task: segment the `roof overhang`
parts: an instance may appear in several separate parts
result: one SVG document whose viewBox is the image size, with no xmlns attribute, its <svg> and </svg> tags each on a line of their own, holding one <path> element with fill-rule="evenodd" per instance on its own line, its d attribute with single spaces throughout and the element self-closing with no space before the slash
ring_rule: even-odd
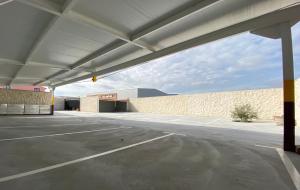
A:
<svg viewBox="0 0 300 190">
<path fill-rule="evenodd" d="M 296 23 L 300 18 L 300 0 L 192 0 L 177 0 L 171 1 L 157 0 L 149 1 L 97 0 L 16 0 L 12 1 L 3 1 L 0 5 L 0 22 L 1 26 L 0 35 L 0 85 L 18 85 L 23 84 L 46 85 L 56 87 L 92 77 L 93 75 L 102 76 L 190 48 L 240 33 L 249 31 L 276 38 L 276 32 L 268 28 L 283 22 Z"/>
</svg>

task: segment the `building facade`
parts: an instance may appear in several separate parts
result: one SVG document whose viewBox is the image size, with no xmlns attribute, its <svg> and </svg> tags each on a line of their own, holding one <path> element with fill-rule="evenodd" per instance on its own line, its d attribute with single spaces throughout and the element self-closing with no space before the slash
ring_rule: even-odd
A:
<svg viewBox="0 0 300 190">
<path fill-rule="evenodd" d="M 4 89 L 19 90 L 27 91 L 40 92 L 46 92 L 47 90 L 48 89 L 42 86 L 13 86 L 9 88 L 4 86 L 0 86 L 0 89 Z"/>
<path fill-rule="evenodd" d="M 95 93 L 89 94 L 85 97 L 81 97 L 80 100 L 81 104 L 80 105 L 80 110 L 84 112 L 123 112 L 128 111 L 128 103 L 129 99 L 134 98 L 149 97 L 160 96 L 164 96 L 169 95 L 161 91 L 156 89 L 142 88 L 139 88 L 135 89 L 129 89 L 112 91 L 104 93 Z"/>
</svg>

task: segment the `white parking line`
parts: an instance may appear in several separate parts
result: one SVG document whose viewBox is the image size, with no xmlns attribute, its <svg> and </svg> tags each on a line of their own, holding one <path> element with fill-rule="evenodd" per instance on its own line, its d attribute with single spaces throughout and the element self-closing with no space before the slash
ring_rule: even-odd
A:
<svg viewBox="0 0 300 190">
<path fill-rule="evenodd" d="M 5 139 L 0 139 L 0 142 L 7 141 L 20 140 L 27 139 L 40 138 L 47 137 L 58 136 L 69 135 L 78 134 L 87 133 L 103 131 L 111 130 L 122 129 L 128 129 L 132 127 L 119 127 L 117 128 L 111 128 L 95 130 L 83 131 L 73 132 L 63 133 L 55 134 L 45 135 L 35 136 L 21 137 Z"/>
<path fill-rule="evenodd" d="M 267 146 L 263 145 L 255 144 L 255 146 L 264 148 L 275 149 L 279 147 Z"/>
<path fill-rule="evenodd" d="M 254 146 L 265 148 L 275 149 L 279 155 L 282 161 L 290 176 L 297 190 L 300 190 L 300 175 L 296 168 L 295 167 L 292 162 L 288 157 L 284 151 L 283 149 L 275 147 L 260 145 L 256 145 Z"/>
<path fill-rule="evenodd" d="M 184 136 L 185 138 L 186 134 L 180 133 L 173 133 L 175 135 L 180 136 Z M 166 134 L 172 133 L 172 132 L 166 131 L 162 132 Z"/>
<path fill-rule="evenodd" d="M 211 124 L 221 120 L 223 118 L 218 118 L 220 119 L 216 119 L 205 123 L 204 124 L 208 125 L 206 124 Z"/>
<path fill-rule="evenodd" d="M 4 129 L 15 128 L 39 128 L 52 127 L 56 127 L 71 126 L 77 126 L 84 125 L 82 126 L 91 125 L 95 125 L 100 123 L 81 123 L 79 124 L 57 124 L 53 125 L 39 126 L 20 126 L 4 127 L 0 127 L 0 129 Z"/>
<path fill-rule="evenodd" d="M 278 153 L 288 172 L 297 190 L 300 190 L 300 175 L 299 173 L 291 161 L 283 150 L 279 148 L 276 148 L 276 150 Z"/>
<path fill-rule="evenodd" d="M 20 178 L 39 173 L 44 172 L 51 170 L 69 165 L 74 164 L 85 161 L 91 159 L 103 156 L 117 152 L 135 147 L 141 145 L 155 141 L 161 139 L 174 135 L 174 133 L 171 133 L 169 134 L 151 139 L 137 143 L 122 147 L 111 150 L 97 154 L 86 157 L 81 158 L 74 160 L 50 166 L 27 172 L 21 173 L 14 175 L 9 176 L 0 178 L 0 182 L 10 181 L 11 180 Z"/>
</svg>

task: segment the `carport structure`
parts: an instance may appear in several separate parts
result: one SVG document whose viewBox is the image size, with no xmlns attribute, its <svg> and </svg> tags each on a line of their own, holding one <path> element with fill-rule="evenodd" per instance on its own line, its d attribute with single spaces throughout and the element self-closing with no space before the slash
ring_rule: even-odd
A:
<svg viewBox="0 0 300 190">
<path fill-rule="evenodd" d="M 5 86 L 29 84 L 50 86 L 54 91 L 56 87 L 96 76 L 101 77 L 114 72 L 193 47 L 247 31 L 267 37 L 282 39 L 284 89 L 284 149 L 288 151 L 295 151 L 294 86 L 293 57 L 291 33 L 290 27 L 300 19 L 300 0 L 175 0 L 129 1 L 117 0 L 0 0 L 0 83 Z"/>
</svg>

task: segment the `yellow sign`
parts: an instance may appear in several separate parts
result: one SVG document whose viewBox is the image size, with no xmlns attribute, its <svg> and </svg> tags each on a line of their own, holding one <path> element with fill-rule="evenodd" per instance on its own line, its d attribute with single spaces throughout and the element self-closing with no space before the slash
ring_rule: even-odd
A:
<svg viewBox="0 0 300 190">
<path fill-rule="evenodd" d="M 97 81 L 97 77 L 95 76 L 93 76 L 92 79 L 93 82 L 96 82 Z"/>
</svg>

